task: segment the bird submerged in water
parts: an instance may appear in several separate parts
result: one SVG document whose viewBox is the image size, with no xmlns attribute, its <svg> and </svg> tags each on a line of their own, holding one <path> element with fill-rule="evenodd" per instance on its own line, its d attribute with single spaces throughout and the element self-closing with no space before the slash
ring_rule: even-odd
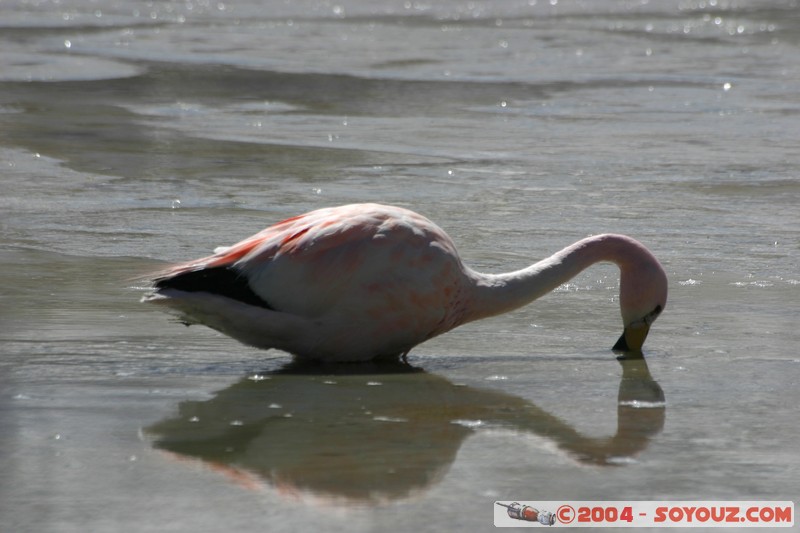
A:
<svg viewBox="0 0 800 533">
<path fill-rule="evenodd" d="M 468 322 L 504 313 L 525 305 L 559 286 L 596 262 L 613 262 L 620 267 L 620 307 L 625 330 L 613 350 L 625 352 L 640 352 L 650 326 L 666 306 L 668 278 L 659 262 L 642 244 L 624 235 L 604 234 L 583 239 L 526 268 L 505 274 L 480 274 L 462 263 L 452 239 L 428 218 L 404 208 L 374 204 L 355 204 L 321 209 L 284 220 L 232 246 L 215 250 L 213 255 L 169 267 L 150 276 L 155 289 L 143 299 L 180 314 L 187 324 L 203 324 L 251 346 L 284 350 L 303 360 L 339 362 L 403 357 L 418 344 Z"/>
</svg>

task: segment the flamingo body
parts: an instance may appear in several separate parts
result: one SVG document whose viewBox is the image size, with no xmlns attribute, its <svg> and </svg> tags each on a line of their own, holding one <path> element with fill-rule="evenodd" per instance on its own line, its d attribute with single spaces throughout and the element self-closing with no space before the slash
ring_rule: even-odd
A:
<svg viewBox="0 0 800 533">
<path fill-rule="evenodd" d="M 414 346 L 466 322 L 519 307 L 561 284 L 591 263 L 603 260 L 617 261 L 622 271 L 621 302 L 626 327 L 657 307 L 656 317 L 666 302 L 666 278 L 658 262 L 637 242 L 622 236 L 603 236 L 587 239 L 521 271 L 499 275 L 479 274 L 463 264 L 450 237 L 429 219 L 406 209 L 376 204 L 356 204 L 318 210 L 285 220 L 227 248 L 217 249 L 216 254 L 168 268 L 153 275 L 155 291 L 144 299 L 178 312 L 187 323 L 201 323 L 255 347 L 282 349 L 304 360 L 355 361 L 403 356 Z M 626 287 L 636 293 L 625 295 Z"/>
</svg>

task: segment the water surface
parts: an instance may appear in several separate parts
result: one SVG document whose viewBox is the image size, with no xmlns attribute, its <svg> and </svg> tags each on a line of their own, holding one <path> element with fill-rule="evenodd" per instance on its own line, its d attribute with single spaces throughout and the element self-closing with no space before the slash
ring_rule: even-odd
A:
<svg viewBox="0 0 800 533">
<path fill-rule="evenodd" d="M 494 500 L 798 500 L 798 335 L 800 159 L 800 10 L 792 1 L 543 2 L 297 2 L 266 7 L 261 2 L 75 2 L 4 2 L 0 11 L 0 514 L 8 531 L 64 531 L 377 530 L 390 522 L 397 530 L 491 530 Z M 617 361 L 609 350 L 620 333 L 615 268 L 598 265 L 526 309 L 458 329 L 413 350 L 410 369 L 380 366 L 350 370 L 294 367 L 284 353 L 253 350 L 201 327 L 186 328 L 138 302 L 144 289 L 131 278 L 166 262 L 192 258 L 242 238 L 282 218 L 323 206 L 373 200 L 401 205 L 428 215 L 452 235 L 468 265 L 493 273 L 525 266 L 589 234 L 621 231 L 646 243 L 663 262 L 670 278 L 670 300 L 646 344 L 645 361 Z"/>
</svg>

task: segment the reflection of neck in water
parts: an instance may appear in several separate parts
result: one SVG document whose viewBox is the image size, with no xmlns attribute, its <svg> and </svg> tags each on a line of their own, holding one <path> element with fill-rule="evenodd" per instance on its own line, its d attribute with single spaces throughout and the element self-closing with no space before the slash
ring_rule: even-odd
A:
<svg viewBox="0 0 800 533">
<path fill-rule="evenodd" d="M 547 437 L 580 462 L 601 465 L 619 464 L 646 448 L 650 437 L 662 429 L 665 415 L 663 391 L 651 377 L 644 359 L 619 361 L 624 371 L 620 382 L 617 432 L 610 438 L 586 438 L 568 424 L 523 399 L 497 391 L 455 385 L 439 376 L 398 364 L 337 367 L 289 365 L 275 372 L 245 378 L 206 401 L 181 402 L 178 416 L 150 426 L 146 432 L 154 437 L 154 446 L 189 458 L 196 458 L 233 475 L 265 480 L 282 491 L 370 504 L 404 497 L 428 488 L 448 471 L 462 442 L 479 427 L 504 427 Z"/>
</svg>

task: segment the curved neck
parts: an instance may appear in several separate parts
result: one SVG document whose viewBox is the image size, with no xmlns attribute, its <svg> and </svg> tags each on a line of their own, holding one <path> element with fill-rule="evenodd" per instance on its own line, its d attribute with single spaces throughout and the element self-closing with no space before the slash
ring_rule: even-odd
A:
<svg viewBox="0 0 800 533">
<path fill-rule="evenodd" d="M 655 266 L 657 270 L 663 272 L 659 263 L 645 247 L 633 239 L 622 235 L 605 234 L 587 238 L 573 244 L 547 258 L 521 270 L 498 275 L 484 274 L 473 271 L 468 272 L 474 282 L 472 301 L 465 322 L 499 314 L 521 307 L 533 301 L 568 281 L 593 264 L 600 262 L 612 262 L 618 265 L 621 271 L 621 305 L 627 295 L 624 287 L 631 277 L 630 273 L 647 271 Z"/>
</svg>

